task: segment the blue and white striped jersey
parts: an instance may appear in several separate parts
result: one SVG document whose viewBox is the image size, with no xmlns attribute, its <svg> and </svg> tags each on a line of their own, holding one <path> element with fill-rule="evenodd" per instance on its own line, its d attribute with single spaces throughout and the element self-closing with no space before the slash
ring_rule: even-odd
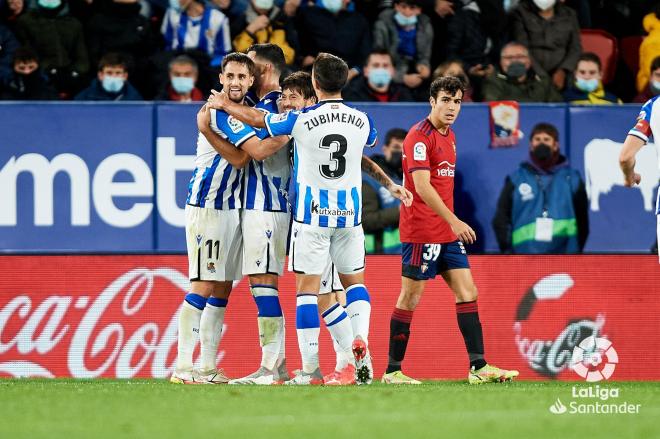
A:
<svg viewBox="0 0 660 439">
<path fill-rule="evenodd" d="M 210 56 L 212 66 L 220 65 L 223 57 L 232 50 L 230 35 L 230 26 L 228 18 L 220 11 L 206 6 L 202 17 L 191 18 L 184 12 L 179 12 L 172 8 L 168 8 L 163 19 L 161 30 L 166 42 L 166 49 L 171 50 L 198 49 Z"/>
<path fill-rule="evenodd" d="M 372 147 L 376 144 L 377 133 L 371 119 L 367 114 L 344 104 L 341 99 L 322 101 L 318 104 L 299 111 L 292 111 L 281 114 L 269 114 L 265 116 L 266 127 L 272 136 L 283 135 L 291 135 L 295 141 L 293 174 L 296 196 L 294 218 L 297 222 L 325 227 L 354 227 L 360 225 L 362 208 L 361 191 L 362 183 L 361 162 L 364 146 Z"/>
<path fill-rule="evenodd" d="M 240 208 L 243 194 L 243 170 L 234 168 L 220 155 L 214 149 L 203 135 L 199 133 L 197 142 L 196 165 L 190 181 L 186 203 L 190 205 L 221 210 L 230 210 Z M 247 140 L 256 135 L 251 127 L 230 116 L 225 111 L 218 111 L 211 109 L 211 129 L 238 148 Z"/>
<path fill-rule="evenodd" d="M 287 148 L 282 148 L 281 150 L 262 161 L 250 160 L 245 172 L 245 193 L 243 206 L 245 209 L 278 212 L 288 212 L 288 205 L 286 196 L 290 180 L 290 166 Z M 262 98 L 254 107 L 268 113 L 278 113 L 278 108 L 277 104 L 282 91 L 271 91 Z M 269 137 L 269 132 L 265 129 L 254 128 L 259 138 Z"/>
</svg>

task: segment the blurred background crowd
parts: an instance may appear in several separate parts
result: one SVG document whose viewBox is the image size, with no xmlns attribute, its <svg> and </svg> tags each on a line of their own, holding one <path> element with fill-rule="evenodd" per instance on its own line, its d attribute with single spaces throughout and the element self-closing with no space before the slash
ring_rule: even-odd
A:
<svg viewBox="0 0 660 439">
<path fill-rule="evenodd" d="M 0 0 L 0 98 L 6 100 L 153 100 L 200 101 L 217 83 L 217 75 L 222 58 L 231 51 L 245 51 L 254 43 L 275 43 L 283 49 L 289 71 L 310 69 L 317 52 L 329 52 L 342 57 L 351 66 L 350 79 L 343 96 L 352 101 L 397 102 L 426 101 L 428 86 L 433 78 L 444 75 L 457 75 L 470 85 L 465 101 L 516 100 L 520 102 L 565 102 L 591 104 L 614 104 L 624 102 L 641 102 L 660 92 L 660 5 L 644 0 L 263 0 L 23 0 Z"/>
</svg>

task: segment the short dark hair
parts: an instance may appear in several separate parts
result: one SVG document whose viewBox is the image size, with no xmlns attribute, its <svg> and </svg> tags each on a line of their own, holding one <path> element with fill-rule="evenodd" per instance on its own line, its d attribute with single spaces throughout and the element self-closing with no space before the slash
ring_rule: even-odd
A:
<svg viewBox="0 0 660 439">
<path fill-rule="evenodd" d="M 583 52 L 578 59 L 578 63 L 581 61 L 586 61 L 595 63 L 598 67 L 598 70 L 601 71 L 602 69 L 602 63 L 600 57 L 596 54 L 592 52 Z"/>
<path fill-rule="evenodd" d="M 345 61 L 334 55 L 327 53 L 319 53 L 313 64 L 313 77 L 320 89 L 327 93 L 339 93 L 346 84 L 348 75 L 348 67 Z"/>
<path fill-rule="evenodd" d="M 405 139 L 407 133 L 404 129 L 400 128 L 393 128 L 388 131 L 387 132 L 385 138 L 385 145 L 389 145 L 392 139 L 396 138 L 397 139 Z"/>
<path fill-rule="evenodd" d="M 269 43 L 262 44 L 255 44 L 249 47 L 248 52 L 254 51 L 258 57 L 272 64 L 276 71 L 281 74 L 286 69 L 286 62 L 283 50 L 278 45 Z"/>
<path fill-rule="evenodd" d="M 282 81 L 281 85 L 282 89 L 296 90 L 307 100 L 317 98 L 312 85 L 311 74 L 303 71 L 297 71 L 289 75 Z"/>
<path fill-rule="evenodd" d="M 28 46 L 21 46 L 15 50 L 13 57 L 13 63 L 20 62 L 27 62 L 34 61 L 39 62 L 39 58 L 37 52 L 32 48 Z"/>
<path fill-rule="evenodd" d="M 465 84 L 459 78 L 450 76 L 436 78 L 431 84 L 430 89 L 430 97 L 435 99 L 440 91 L 444 91 L 453 96 L 460 90 L 463 96 L 465 92 Z"/>
<path fill-rule="evenodd" d="M 254 63 L 246 54 L 238 52 L 233 52 L 228 54 L 223 58 L 221 66 L 223 73 L 228 63 L 233 62 L 246 66 L 250 75 L 254 77 L 256 69 Z"/>
<path fill-rule="evenodd" d="M 198 68 L 198 65 L 196 61 L 188 55 L 182 54 L 172 58 L 168 64 L 168 70 L 170 70 L 171 69 L 173 65 L 177 65 L 186 64 L 191 65 L 197 72 Z"/>
<path fill-rule="evenodd" d="M 370 53 L 365 60 L 364 65 L 365 66 L 367 66 L 370 60 L 372 55 L 382 55 L 387 56 L 389 57 L 392 64 L 394 64 L 394 61 L 391 53 L 386 49 L 380 48 L 382 49 L 376 49 L 370 52 Z"/>
<path fill-rule="evenodd" d="M 655 70 L 660 69 L 660 56 L 654 58 L 651 64 L 650 73 L 653 73 Z"/>
<path fill-rule="evenodd" d="M 124 70 L 129 71 L 129 59 L 124 55 L 120 53 L 114 52 L 109 52 L 102 56 L 99 61 L 98 68 L 98 72 L 102 71 L 106 67 L 110 67 L 121 66 Z"/>
<path fill-rule="evenodd" d="M 559 141 L 559 133 L 556 127 L 549 123 L 541 122 L 534 126 L 530 135 L 530 139 L 534 137 L 536 134 L 543 133 L 550 135 L 555 141 Z"/>
<path fill-rule="evenodd" d="M 421 7 L 420 1 L 418 0 L 394 0 L 393 3 L 396 4 L 400 3 L 407 4 L 414 7 L 414 6 Z"/>
</svg>

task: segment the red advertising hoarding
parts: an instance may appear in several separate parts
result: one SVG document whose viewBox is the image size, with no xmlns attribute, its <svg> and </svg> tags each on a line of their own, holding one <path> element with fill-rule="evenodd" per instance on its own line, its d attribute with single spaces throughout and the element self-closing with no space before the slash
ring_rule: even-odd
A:
<svg viewBox="0 0 660 439">
<path fill-rule="evenodd" d="M 188 286 L 186 256 L 0 256 L 0 376 L 163 378 L 170 375 L 176 356 L 177 312 Z M 479 311 L 484 330 L 487 361 L 502 367 L 519 369 L 522 379 L 580 379 L 568 366 L 573 348 L 590 335 L 609 339 L 619 355 L 612 380 L 660 380 L 660 369 L 650 366 L 660 363 L 660 269 L 655 256 L 473 256 L 470 260 L 479 292 Z M 403 370 L 418 378 L 454 379 L 466 377 L 468 360 L 457 325 L 452 294 L 441 280 L 428 282 L 427 290 L 413 319 L 411 339 Z M 230 377 L 238 377 L 256 370 L 260 359 L 255 306 L 244 279 L 230 296 L 218 361 Z M 376 376 L 382 374 L 387 361 L 389 321 L 400 287 L 400 258 L 393 256 L 368 256 L 366 280 L 373 304 L 370 341 Z M 289 272 L 281 279 L 280 292 L 287 323 L 287 355 L 290 370 L 300 366 L 295 329 L 294 276 Z M 335 362 L 328 331 L 321 329 L 321 364 L 324 372 L 330 372 Z"/>
</svg>

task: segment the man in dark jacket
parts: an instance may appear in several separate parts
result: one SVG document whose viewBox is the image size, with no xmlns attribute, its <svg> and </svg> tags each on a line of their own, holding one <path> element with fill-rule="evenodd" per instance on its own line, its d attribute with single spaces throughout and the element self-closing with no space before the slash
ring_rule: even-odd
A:
<svg viewBox="0 0 660 439">
<path fill-rule="evenodd" d="M 411 89 L 416 89 L 429 79 L 431 74 L 431 54 L 433 38 L 433 29 L 429 18 L 421 12 L 420 2 L 416 0 L 394 0 L 394 9 L 388 9 L 382 12 L 374 25 L 374 47 L 378 49 L 387 49 L 392 56 L 396 71 L 395 80 L 404 84 Z"/>
<path fill-rule="evenodd" d="M 371 35 L 369 25 L 365 17 L 358 13 L 346 9 L 351 0 L 324 0 L 319 2 L 314 6 L 299 8 L 296 18 L 300 48 L 301 63 L 303 68 L 310 68 L 319 52 L 328 52 L 340 57 L 345 60 L 351 70 L 349 72 L 349 80 L 358 75 L 371 50 Z"/>
<path fill-rule="evenodd" d="M 142 96 L 139 93 L 128 81 L 128 64 L 126 60 L 122 55 L 114 53 L 110 53 L 103 56 L 100 61 L 97 76 L 88 87 L 75 96 L 75 100 L 104 101 L 131 101 L 142 100 Z"/>
<path fill-rule="evenodd" d="M 550 80 L 546 75 L 536 73 L 532 67 L 532 61 L 526 46 L 516 42 L 510 42 L 501 49 L 500 64 L 500 70 L 494 72 L 485 78 L 482 91 L 484 101 L 515 100 L 521 102 L 561 102 L 563 99 Z"/>
<path fill-rule="evenodd" d="M 367 253 L 399 254 L 401 247 L 398 226 L 399 222 L 400 202 L 391 195 L 386 189 L 367 174 L 363 172 L 362 198 L 363 202 L 363 213 L 362 219 L 365 232 L 365 245 Z M 376 154 L 370 157 L 397 184 L 401 184 L 403 176 L 401 161 L 402 157 L 403 143 L 407 133 L 404 129 L 394 128 L 387 132 L 382 155 Z"/>
<path fill-rule="evenodd" d="M 140 79 L 145 82 L 152 80 L 146 72 L 148 58 L 156 51 L 158 43 L 158 35 L 153 31 L 152 26 L 148 19 L 140 14 L 140 4 L 135 0 L 114 0 L 101 3 L 99 12 L 92 16 L 87 23 L 86 30 L 90 65 L 97 65 L 102 55 L 111 52 L 117 52 L 131 56 L 133 67 L 131 73 L 134 79 Z M 140 90 L 144 89 L 140 84 L 136 84 Z"/>
<path fill-rule="evenodd" d="M 512 22 L 513 34 L 513 39 L 526 45 L 529 49 L 532 57 L 540 68 L 551 77 L 554 84 L 560 90 L 565 87 L 567 75 L 573 73 L 582 50 L 580 39 L 579 26 L 575 12 L 561 2 L 554 0 L 526 0 L 519 5 L 513 14 Z"/>
<path fill-rule="evenodd" d="M 35 51 L 28 47 L 21 47 L 14 52 L 13 63 L 13 69 L 6 79 L 4 83 L 0 83 L 0 99 L 7 100 L 48 100 L 57 99 L 57 93 L 53 87 L 49 84 L 48 79 L 40 69 L 38 57 Z"/>
<path fill-rule="evenodd" d="M 343 98 L 348 101 L 359 102 L 403 102 L 414 101 L 412 94 L 406 87 L 393 81 L 395 73 L 391 55 L 387 50 L 378 50 L 370 54 L 364 67 L 363 74 L 353 79 L 345 88 L 342 92 Z"/>
<path fill-rule="evenodd" d="M 507 177 L 498 201 L 496 213 L 492 223 L 501 251 L 505 253 L 538 254 L 554 253 L 558 254 L 582 252 L 589 233 L 588 214 L 588 200 L 583 180 L 577 171 L 570 168 L 566 159 L 559 151 L 558 131 L 552 124 L 539 123 L 532 130 L 530 144 L 530 160 L 522 163 L 518 169 Z"/>
<path fill-rule="evenodd" d="M 19 46 L 18 41 L 8 27 L 3 24 L 0 24 L 0 86 L 10 74 L 12 70 L 12 62 L 14 55 L 14 53 Z"/>
<path fill-rule="evenodd" d="M 64 0 L 37 0 L 37 9 L 28 11 L 17 20 L 16 31 L 17 37 L 22 44 L 34 48 L 39 56 L 43 70 L 48 74 L 57 91 L 66 95 L 77 91 L 84 85 L 90 66 L 81 23 L 74 17 L 67 14 Z"/>
</svg>

